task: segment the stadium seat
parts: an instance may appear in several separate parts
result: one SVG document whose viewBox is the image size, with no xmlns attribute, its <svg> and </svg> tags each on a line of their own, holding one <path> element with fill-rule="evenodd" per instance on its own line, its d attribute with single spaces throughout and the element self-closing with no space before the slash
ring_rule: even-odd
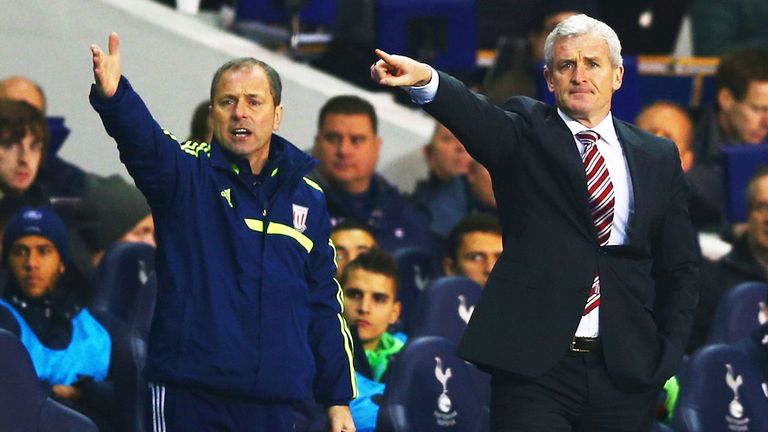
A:
<svg viewBox="0 0 768 432">
<path fill-rule="evenodd" d="M 481 400 L 487 389 L 479 389 L 475 386 L 480 381 L 474 380 L 472 366 L 456 356 L 456 345 L 447 339 L 439 337 L 421 337 L 410 341 L 398 355 L 390 366 L 390 376 L 379 413 L 376 430 L 383 432 L 398 432 L 415 431 L 424 432 L 439 431 L 484 432 L 489 430 L 489 409 Z"/>
<path fill-rule="evenodd" d="M 447 338 L 457 344 L 462 336 L 467 323 L 479 299 L 482 289 L 474 281 L 462 276 L 440 277 L 433 281 L 420 296 L 413 318 L 407 332 L 410 337 L 427 336 L 439 336 Z"/>
<path fill-rule="evenodd" d="M 764 309 L 766 297 L 768 297 L 768 284 L 759 282 L 747 282 L 736 286 L 724 295 L 718 305 L 710 330 L 707 341 L 708 344 L 721 343 L 732 343 L 749 336 L 765 319 L 760 317 L 760 313 Z"/>
<path fill-rule="evenodd" d="M 404 330 L 410 328 L 411 317 L 416 307 L 420 293 L 425 289 L 434 276 L 432 266 L 432 262 L 428 253 L 417 247 L 404 247 L 394 251 L 393 256 L 399 272 L 399 292 L 398 297 L 402 304 L 402 310 L 399 323 L 395 327 L 396 330 Z"/>
<path fill-rule="evenodd" d="M 672 428 L 677 431 L 703 432 L 716 431 L 768 431 L 768 399 L 764 393 L 760 372 L 754 366 L 751 359 L 742 351 L 730 345 L 717 344 L 704 347 L 693 355 L 686 373 L 681 377 L 679 398 L 672 420 Z"/>
<path fill-rule="evenodd" d="M 132 311 L 136 310 L 135 305 L 137 297 L 154 272 L 154 265 L 155 249 L 148 245 L 141 243 L 118 243 L 107 250 L 96 271 L 92 295 L 89 308 L 94 315 L 111 334 L 123 323 L 130 322 Z"/>
<path fill-rule="evenodd" d="M 157 288 L 156 274 L 152 271 L 147 282 L 139 289 L 131 316 L 131 320 L 120 324 L 112 336 L 113 345 L 112 356 L 112 380 L 114 385 L 115 423 L 118 432 L 152 432 L 150 401 L 148 391 L 148 384 L 141 375 L 146 360 L 148 337 L 152 318 L 154 312 Z"/>
<path fill-rule="evenodd" d="M 91 420 L 77 412 L 53 400 L 46 395 L 37 377 L 31 358 L 19 339 L 13 334 L 4 330 L 0 330 L 0 430 L 18 432 L 94 432 L 98 430 L 96 426 Z"/>
</svg>

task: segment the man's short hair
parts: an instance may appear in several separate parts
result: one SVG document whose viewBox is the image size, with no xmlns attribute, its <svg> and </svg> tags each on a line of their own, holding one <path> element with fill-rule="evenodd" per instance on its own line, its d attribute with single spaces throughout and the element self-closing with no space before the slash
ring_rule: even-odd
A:
<svg viewBox="0 0 768 432">
<path fill-rule="evenodd" d="M 498 217 L 483 213 L 468 215 L 456 224 L 449 234 L 447 241 L 446 256 L 458 261 L 457 255 L 462 242 L 465 235 L 476 232 L 489 233 L 502 235 L 502 229 Z"/>
<path fill-rule="evenodd" d="M 392 279 L 394 289 L 393 296 L 396 301 L 399 296 L 399 272 L 395 261 L 391 254 L 380 248 L 373 248 L 363 252 L 359 255 L 355 259 L 345 266 L 339 281 L 342 286 L 345 286 L 351 272 L 357 270 L 364 270 L 373 273 L 380 274 Z"/>
<path fill-rule="evenodd" d="M 754 81 L 768 81 L 768 49 L 757 47 L 752 47 L 729 51 L 722 56 L 715 76 L 716 92 L 724 88 L 730 90 L 736 100 L 741 100 L 745 97 L 750 83 Z"/>
<path fill-rule="evenodd" d="M 24 137 L 29 132 L 38 139 L 43 140 L 43 156 L 45 155 L 49 142 L 49 137 L 47 121 L 42 112 L 26 102 L 7 99 L 0 99 L 0 145 L 7 145 L 13 143 L 20 142 Z"/>
<path fill-rule="evenodd" d="M 553 70 L 553 51 L 555 43 L 562 38 L 592 35 L 597 37 L 606 41 L 609 49 L 609 57 L 614 68 L 623 65 L 623 60 L 621 54 L 621 43 L 615 31 L 608 25 L 598 20 L 583 14 L 579 14 L 570 17 L 558 24 L 551 33 L 547 36 L 544 47 L 544 52 L 545 64 L 549 70 Z"/>
<path fill-rule="evenodd" d="M 753 176 L 750 180 L 745 190 L 745 202 L 748 213 L 752 211 L 754 204 L 756 190 L 758 181 L 759 183 L 763 178 L 768 177 L 768 165 L 761 165 L 757 170 Z"/>
<path fill-rule="evenodd" d="M 223 74 L 230 70 L 259 67 L 264 71 L 268 79 L 274 105 L 277 106 L 281 104 L 281 97 L 282 85 L 280 77 L 276 70 L 272 68 L 269 64 L 251 57 L 244 57 L 231 60 L 220 67 L 215 73 L 212 82 L 210 92 L 210 97 L 211 101 L 215 101 L 215 92 Z"/>
<path fill-rule="evenodd" d="M 328 114 L 344 114 L 349 115 L 362 114 L 369 117 L 374 133 L 377 133 L 378 124 L 376 112 L 372 104 L 366 100 L 360 97 L 352 95 L 341 95 L 330 98 L 323 106 L 320 111 L 318 119 L 318 131 L 322 128 L 325 119 Z"/>
<path fill-rule="evenodd" d="M 370 225 L 364 222 L 354 218 L 345 218 L 332 227 L 330 233 L 333 234 L 337 232 L 344 231 L 358 230 L 363 231 L 369 234 L 370 236 L 376 238 L 373 234 L 372 229 Z"/>
</svg>

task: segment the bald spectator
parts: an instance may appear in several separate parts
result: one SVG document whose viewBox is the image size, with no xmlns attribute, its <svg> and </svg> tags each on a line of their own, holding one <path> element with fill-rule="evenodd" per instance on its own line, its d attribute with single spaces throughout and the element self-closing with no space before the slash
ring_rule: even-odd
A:
<svg viewBox="0 0 768 432">
<path fill-rule="evenodd" d="M 469 185 L 466 178 L 473 160 L 461 143 L 447 128 L 436 122 L 433 134 L 428 144 L 424 146 L 423 152 L 429 168 L 428 178 L 417 182 L 412 198 L 417 207 L 429 215 L 431 232 L 439 237 L 445 238 L 456 223 L 464 217 L 469 211 L 471 204 Z"/>
<path fill-rule="evenodd" d="M 45 159 L 41 163 L 40 171 L 36 180 L 52 197 L 77 197 L 82 189 L 85 173 L 82 169 L 71 163 L 64 160 L 58 156 L 58 152 L 70 131 L 64 124 L 64 119 L 60 117 L 47 117 L 49 136 L 48 150 Z M 11 76 L 0 81 L 0 98 L 4 98 L 25 101 L 37 109 L 45 116 L 47 112 L 47 100 L 42 87 L 27 77 L 19 76 Z"/>
<path fill-rule="evenodd" d="M 443 269 L 446 275 L 452 275 L 465 276 L 477 283 L 480 287 L 484 287 L 491 272 L 503 249 L 501 227 L 500 223 L 497 217 L 485 214 L 476 214 L 468 216 L 458 223 L 451 232 L 448 241 L 448 252 L 443 262 Z"/>
<path fill-rule="evenodd" d="M 381 248 L 391 251 L 404 246 L 415 246 L 428 247 L 429 240 L 427 219 L 420 214 L 402 197 L 397 188 L 375 171 L 381 149 L 382 141 L 377 132 L 377 118 L 374 108 L 368 101 L 356 96 L 337 96 L 328 100 L 320 111 L 313 153 L 321 162 L 313 175 L 321 185 L 325 193 L 332 224 L 348 219 L 363 221 L 369 225 Z"/>
</svg>

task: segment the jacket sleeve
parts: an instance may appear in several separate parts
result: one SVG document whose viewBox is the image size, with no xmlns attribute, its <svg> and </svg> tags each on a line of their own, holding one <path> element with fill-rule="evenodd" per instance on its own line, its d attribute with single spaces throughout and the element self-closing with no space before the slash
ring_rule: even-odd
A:
<svg viewBox="0 0 768 432">
<path fill-rule="evenodd" d="M 335 249 L 329 237 L 331 227 L 325 199 L 316 206 L 318 213 L 322 212 L 317 236 L 313 240 L 315 246 L 310 253 L 306 273 L 309 288 L 310 304 L 310 317 L 309 340 L 316 364 L 315 395 L 318 401 L 326 406 L 339 405 L 348 405 L 350 400 L 357 397 L 357 387 L 353 365 L 353 343 L 350 331 L 343 316 L 343 295 L 341 287 L 336 279 Z"/>
<path fill-rule="evenodd" d="M 185 150 L 171 133 L 161 128 L 155 120 L 140 97 L 133 89 L 125 77 L 121 77 L 116 93 L 110 98 L 104 98 L 99 95 L 94 84 L 90 93 L 90 103 L 100 116 L 106 131 L 117 142 L 120 158 L 135 181 L 137 186 L 144 194 L 153 211 L 161 210 L 172 201 L 177 186 L 182 179 L 179 175 L 179 168 Z"/>
</svg>

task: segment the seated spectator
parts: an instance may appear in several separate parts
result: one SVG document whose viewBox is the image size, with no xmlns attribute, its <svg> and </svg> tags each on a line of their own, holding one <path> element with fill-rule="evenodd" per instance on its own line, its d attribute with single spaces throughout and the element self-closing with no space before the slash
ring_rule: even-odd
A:
<svg viewBox="0 0 768 432">
<path fill-rule="evenodd" d="M 336 96 L 327 101 L 320 111 L 313 153 L 321 161 L 314 176 L 321 185 L 325 193 L 332 225 L 349 218 L 365 222 L 369 225 L 380 246 L 389 251 L 405 246 L 416 246 L 427 247 L 429 240 L 427 221 L 401 195 L 398 190 L 379 174 L 375 173 L 381 146 L 381 139 L 377 134 L 377 118 L 373 106 L 367 101 L 356 96 Z"/>
<path fill-rule="evenodd" d="M 692 332 L 687 351 L 693 352 L 705 343 L 709 332 L 709 327 L 721 298 L 732 288 L 741 283 L 751 281 L 768 282 L 768 170 L 762 170 L 756 174 L 747 186 L 746 197 L 748 219 L 745 233 L 737 239 L 731 252 L 713 264 L 702 266 L 700 279 L 701 283 L 699 302 L 694 317 Z"/>
<path fill-rule="evenodd" d="M 476 212 L 497 215 L 497 206 L 491 178 L 489 171 L 479 162 L 473 161 L 468 172 L 467 177 L 470 186 L 471 198 L 471 211 Z"/>
<path fill-rule="evenodd" d="M 375 424 L 378 407 L 372 400 L 373 395 L 383 393 L 387 370 L 391 360 L 404 347 L 404 342 L 388 332 L 388 328 L 398 320 L 401 310 L 401 304 L 398 300 L 398 272 L 393 258 L 385 251 L 378 249 L 372 249 L 361 254 L 346 266 L 340 281 L 344 291 L 345 317 L 352 328 L 356 332 L 365 354 L 365 359 L 355 358 L 355 368 L 362 395 L 351 404 L 352 415 L 358 430 L 371 430 Z"/>
<path fill-rule="evenodd" d="M 46 122 L 42 114 L 26 102 L 6 99 L 0 99 L 0 232 L 11 217 L 24 205 L 42 205 L 48 203 L 48 195 L 38 184 L 34 183 L 47 147 L 48 133 Z"/>
<path fill-rule="evenodd" d="M 723 146 L 747 144 L 752 145 L 765 144 L 768 133 L 768 48 L 750 48 L 727 53 L 721 58 L 715 78 L 716 88 L 716 98 L 714 106 L 702 112 L 696 126 L 694 143 L 695 142 L 696 161 L 693 170 L 698 170 L 696 189 L 706 194 L 706 201 L 719 210 L 723 206 L 720 152 Z"/>
<path fill-rule="evenodd" d="M 491 272 L 503 249 L 501 226 L 497 217 L 485 214 L 476 214 L 468 216 L 456 225 L 449 235 L 447 254 L 443 262 L 443 269 L 446 275 L 454 275 L 465 276 L 477 283 L 480 287 L 484 287 Z"/>
<path fill-rule="evenodd" d="M 377 246 L 376 241 L 368 226 L 362 223 L 348 219 L 337 224 L 331 229 L 330 238 L 334 245 L 336 250 L 337 278 L 341 275 L 347 263 L 356 259 L 358 255 Z"/>
<path fill-rule="evenodd" d="M 459 140 L 443 125 L 436 123 L 433 135 L 429 143 L 424 146 L 424 153 L 429 169 L 428 178 L 420 181 L 416 184 L 412 200 L 420 209 L 424 209 L 430 216 L 430 228 L 432 233 L 442 238 L 446 237 L 453 226 L 468 213 L 470 206 L 469 187 L 466 177 L 473 160 Z"/>
<path fill-rule="evenodd" d="M 42 162 L 36 181 L 53 197 L 77 197 L 81 190 L 85 173 L 82 169 L 58 156 L 59 151 L 70 131 L 65 125 L 62 118 L 48 118 L 47 122 L 49 130 L 48 149 Z M 47 102 L 45 94 L 40 86 L 28 78 L 21 76 L 12 76 L 0 81 L 0 98 L 5 98 L 27 102 L 38 110 L 45 116 L 47 112 Z"/>
<path fill-rule="evenodd" d="M 55 398 L 90 416 L 108 415 L 105 407 L 109 407 L 109 385 L 104 383 L 109 371 L 111 342 L 110 335 L 85 307 L 82 287 L 70 285 L 64 276 L 69 256 L 69 242 L 64 222 L 48 207 L 25 207 L 13 217 L 4 233 L 2 259 L 8 270 L 5 293 L 0 303 L 0 327 L 15 333 L 28 350 L 40 381 L 49 388 Z"/>
<path fill-rule="evenodd" d="M 653 103 L 642 109 L 635 121 L 637 126 L 654 134 L 671 140 L 675 143 L 679 151 L 681 162 L 681 166 L 691 187 L 691 191 L 689 195 L 689 209 L 694 226 L 698 229 L 706 228 L 719 223 L 723 209 L 717 200 L 709 201 L 711 194 L 707 188 L 713 186 L 707 184 L 706 171 L 694 166 L 695 156 L 693 149 L 693 121 L 685 108 L 673 102 L 661 100 Z"/>
</svg>

